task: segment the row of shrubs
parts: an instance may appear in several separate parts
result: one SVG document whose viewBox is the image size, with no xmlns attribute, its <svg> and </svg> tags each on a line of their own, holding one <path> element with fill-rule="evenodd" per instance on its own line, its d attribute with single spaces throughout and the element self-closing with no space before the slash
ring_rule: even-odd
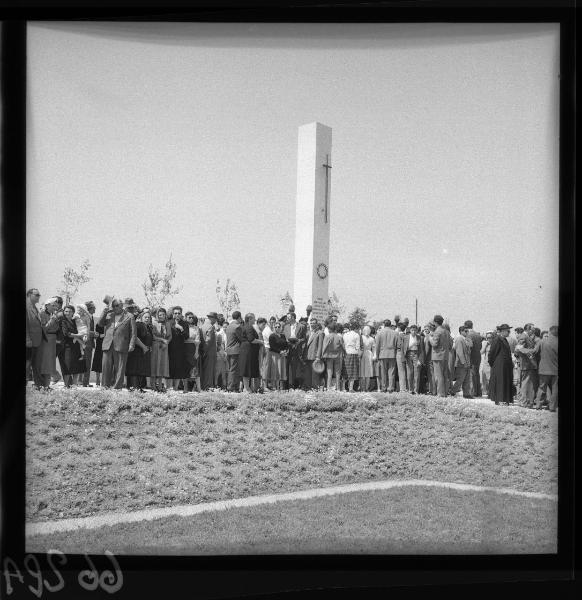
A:
<svg viewBox="0 0 582 600">
<path fill-rule="evenodd" d="M 290 411 L 304 413 L 311 411 L 320 412 L 330 412 L 385 411 L 388 407 L 406 411 L 439 412 L 464 418 L 481 419 L 517 425 L 535 425 L 549 428 L 555 415 L 544 412 L 530 411 L 517 407 L 505 408 L 492 405 L 472 403 L 462 398 L 439 398 L 432 396 L 413 396 L 407 393 L 388 394 L 376 392 L 361 394 L 333 391 L 321 391 L 306 392 L 299 390 L 250 395 L 236 394 L 219 391 L 207 391 L 195 394 L 179 394 L 164 396 L 152 392 L 138 393 L 125 393 L 113 390 L 85 390 L 77 388 L 46 392 L 28 388 L 27 399 L 32 417 L 65 412 L 81 414 L 86 413 L 105 413 L 109 418 L 128 410 L 133 414 L 150 413 L 159 415 L 175 411 L 187 411 L 193 414 L 234 410 Z"/>
</svg>

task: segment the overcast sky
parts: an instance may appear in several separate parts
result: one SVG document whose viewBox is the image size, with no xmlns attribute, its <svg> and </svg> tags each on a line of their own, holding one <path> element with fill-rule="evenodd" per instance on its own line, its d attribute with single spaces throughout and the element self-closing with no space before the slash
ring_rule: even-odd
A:
<svg viewBox="0 0 582 600">
<path fill-rule="evenodd" d="M 28 28 L 27 181 L 27 284 L 39 288 L 44 299 L 57 292 L 65 265 L 77 267 L 85 257 L 91 261 L 90 280 L 75 300 L 94 299 L 99 307 L 105 292 L 144 301 L 141 287 L 150 263 L 162 267 L 171 252 L 177 266 L 177 280 L 184 288 L 174 301 L 200 315 L 216 309 L 216 279 L 233 278 L 240 290 L 241 310 L 268 317 L 280 308 L 279 299 L 287 289 L 293 294 L 293 275 L 298 126 L 318 120 L 333 129 L 329 283 L 347 307 L 364 306 L 372 317 L 414 316 L 415 296 L 419 301 L 419 321 L 425 322 L 437 312 L 449 318 L 453 328 L 469 317 L 480 331 L 504 322 L 516 327 L 530 320 L 544 328 L 558 321 L 558 216 L 559 26 L 550 24 L 403 24 L 355 25 L 34 23 Z"/>
</svg>

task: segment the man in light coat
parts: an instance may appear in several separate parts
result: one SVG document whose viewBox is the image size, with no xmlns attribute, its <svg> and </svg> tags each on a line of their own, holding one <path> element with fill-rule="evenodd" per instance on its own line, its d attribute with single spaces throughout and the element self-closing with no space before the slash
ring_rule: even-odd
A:
<svg viewBox="0 0 582 600">
<path fill-rule="evenodd" d="M 97 324 L 104 328 L 104 336 L 102 344 L 103 355 L 102 362 L 102 387 L 114 387 L 114 389 L 123 389 L 128 353 L 133 351 L 135 347 L 137 330 L 135 320 L 132 314 L 123 310 L 123 302 L 119 299 L 113 298 L 110 305 L 105 307 Z"/>
<path fill-rule="evenodd" d="M 310 330 L 304 348 L 303 358 L 305 363 L 304 372 L 303 385 L 305 389 L 311 389 L 323 386 L 324 379 L 323 375 L 313 371 L 313 362 L 322 352 L 323 341 L 325 336 L 316 318 L 312 317 L 310 325 Z"/>
<path fill-rule="evenodd" d="M 380 373 L 380 390 L 383 392 L 394 392 L 395 388 L 396 355 L 397 333 L 391 327 L 391 321 L 387 319 L 383 322 L 384 326 L 377 334 L 376 339 L 375 359 L 379 361 Z"/>
<path fill-rule="evenodd" d="M 455 362 L 454 375 L 455 381 L 451 392 L 454 397 L 462 388 L 464 398 L 473 398 L 471 391 L 471 361 L 472 341 L 468 336 L 468 330 L 464 325 L 459 328 L 459 336 L 455 338 L 454 342 Z"/>
<path fill-rule="evenodd" d="M 26 309 L 26 374 L 27 378 L 32 368 L 32 375 L 35 387 L 39 388 L 43 386 L 43 379 L 40 372 L 41 358 L 40 351 L 41 341 L 47 338 L 41 323 L 40 314 L 36 305 L 39 301 L 40 297 L 40 292 L 35 288 L 27 290 Z"/>
</svg>

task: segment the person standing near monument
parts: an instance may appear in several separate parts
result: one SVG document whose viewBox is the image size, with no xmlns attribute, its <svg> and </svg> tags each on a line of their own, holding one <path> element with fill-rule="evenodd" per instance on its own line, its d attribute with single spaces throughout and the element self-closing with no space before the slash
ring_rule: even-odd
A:
<svg viewBox="0 0 582 600">
<path fill-rule="evenodd" d="M 43 387 L 48 390 L 50 386 L 51 377 L 55 370 L 56 366 L 56 336 L 57 332 L 60 328 L 60 321 L 56 315 L 57 307 L 56 298 L 51 298 L 44 304 L 44 310 L 40 312 L 40 318 L 45 334 L 41 342 L 40 353 L 40 366 L 39 371 L 43 381 Z"/>
<path fill-rule="evenodd" d="M 442 316 L 437 314 L 433 318 L 436 328 L 429 337 L 429 341 L 432 347 L 432 360 L 434 375 L 436 382 L 436 392 L 438 396 L 445 397 L 448 395 L 447 383 L 447 375 L 450 344 L 450 334 L 443 326 L 444 320 Z"/>
<path fill-rule="evenodd" d="M 40 292 L 35 288 L 27 290 L 26 311 L 26 370 L 27 378 L 32 369 L 32 376 L 35 387 L 40 388 L 43 386 L 43 379 L 40 372 L 41 358 L 40 353 L 41 341 L 47 339 L 43 329 L 39 312 L 36 306 L 40 298 Z"/>
<path fill-rule="evenodd" d="M 295 388 L 299 386 L 302 375 L 302 363 L 301 359 L 302 345 L 306 338 L 307 333 L 305 323 L 296 323 L 296 313 L 290 312 L 287 317 L 287 323 L 284 328 L 284 334 L 289 344 L 289 358 L 288 365 L 289 371 L 288 378 L 289 388 Z"/>
<path fill-rule="evenodd" d="M 316 358 L 325 360 L 327 373 L 327 389 L 331 391 L 332 381 L 335 376 L 336 382 L 336 387 L 337 391 L 341 391 L 341 378 L 343 355 L 345 350 L 343 338 L 336 330 L 336 324 L 332 322 L 328 324 L 329 334 L 325 335 L 322 346 L 321 355 Z"/>
<path fill-rule="evenodd" d="M 481 386 L 481 392 L 483 396 L 489 396 L 489 383 L 491 371 L 491 368 L 488 361 L 488 356 L 491 345 L 491 341 L 493 336 L 493 331 L 487 331 L 481 346 L 481 362 L 480 366 Z"/>
<path fill-rule="evenodd" d="M 454 396 L 462 389 L 464 398 L 474 398 L 471 394 L 471 361 L 472 341 L 468 336 L 468 329 L 464 326 L 459 326 L 459 334 L 454 341 L 455 361 L 455 369 L 454 373 L 455 381 L 450 394 Z"/>
<path fill-rule="evenodd" d="M 151 353 L 151 388 L 158 392 L 165 392 L 164 379 L 169 378 L 169 369 L 168 346 L 172 335 L 172 331 L 167 322 L 167 313 L 165 309 L 161 307 L 157 311 L 155 320 L 152 329 L 152 337 L 153 339 Z"/>
<path fill-rule="evenodd" d="M 420 373 L 422 365 L 424 361 L 424 344 L 422 338 L 417 334 L 418 328 L 416 325 L 410 325 L 410 332 L 403 337 L 401 348 L 403 356 L 406 362 L 407 378 L 407 385 L 408 391 L 412 394 L 418 394 L 420 390 Z"/>
<path fill-rule="evenodd" d="M 511 349 L 507 340 L 511 327 L 505 323 L 497 327 L 498 335 L 493 338 L 489 352 L 488 361 L 491 368 L 491 375 L 489 385 L 489 397 L 497 406 L 500 402 L 509 403 L 513 403 L 513 366 Z"/>
<path fill-rule="evenodd" d="M 203 345 L 202 376 L 201 381 L 202 389 L 205 390 L 212 388 L 214 384 L 214 380 L 217 354 L 216 335 L 215 326 L 218 317 L 216 312 L 211 311 L 207 315 L 207 319 L 201 327 L 200 327 L 203 339 Z"/>
<path fill-rule="evenodd" d="M 252 380 L 260 379 L 261 376 L 259 366 L 259 347 L 263 344 L 263 340 L 255 328 L 255 316 L 252 312 L 245 315 L 244 325 L 242 328 L 242 341 L 240 346 L 238 370 L 239 375 L 243 379 L 244 391 L 249 393 L 257 390 Z"/>
<path fill-rule="evenodd" d="M 226 390 L 228 386 L 226 350 L 226 330 L 225 319 L 219 315 L 218 316 L 216 328 L 217 352 L 217 360 L 215 370 L 215 376 L 214 387 Z"/>
<path fill-rule="evenodd" d="M 375 340 L 371 333 L 371 326 L 365 325 L 362 330 L 362 354 L 360 360 L 360 390 L 365 392 L 370 391 L 370 379 L 374 377 L 374 364 Z"/>
<path fill-rule="evenodd" d="M 232 314 L 232 318 L 226 329 L 226 347 L 227 373 L 227 390 L 233 392 L 238 392 L 240 380 L 238 373 L 238 366 L 240 347 L 242 340 L 242 328 L 241 326 L 242 320 L 240 311 L 236 310 Z"/>
<path fill-rule="evenodd" d="M 383 327 L 376 336 L 375 360 L 379 361 L 380 369 L 380 384 L 379 389 L 383 392 L 394 392 L 395 388 L 396 355 L 397 333 L 391 329 L 391 321 L 387 318 L 383 323 Z"/>
<path fill-rule="evenodd" d="M 354 383 L 360 376 L 360 359 L 362 352 L 359 333 L 356 330 L 358 326 L 354 323 L 348 323 L 348 331 L 343 336 L 345 351 L 346 378 L 348 382 L 349 391 L 354 392 Z"/>
<path fill-rule="evenodd" d="M 558 326 L 552 326 L 549 330 L 547 339 L 542 339 L 540 344 L 539 355 L 539 365 L 538 369 L 539 377 L 539 386 L 536 398 L 536 409 L 540 410 L 549 390 L 549 408 L 550 412 L 555 412 L 558 405 Z"/>
<path fill-rule="evenodd" d="M 183 317 L 183 310 L 181 306 L 174 306 L 171 310 L 171 317 L 167 323 L 171 330 L 172 335 L 168 345 L 169 373 L 168 387 L 171 386 L 174 391 L 178 391 L 181 383 L 188 375 L 189 369 L 186 360 L 184 341 L 188 338 L 189 332 L 189 328 L 188 324 Z"/>
<path fill-rule="evenodd" d="M 435 323 L 431 322 L 425 326 L 423 343 L 424 345 L 424 358 L 427 384 L 426 387 L 426 392 L 430 395 L 436 395 L 436 382 L 434 374 L 434 369 L 432 361 L 432 346 L 430 342 L 430 337 L 436 328 Z"/>
<path fill-rule="evenodd" d="M 480 334 L 473 329 L 473 322 L 470 320 L 466 320 L 464 325 L 467 329 L 467 338 L 471 340 L 472 344 L 471 353 L 471 367 L 472 395 L 479 398 L 482 394 L 480 377 L 481 350 L 483 338 Z"/>
<path fill-rule="evenodd" d="M 396 332 L 397 334 L 396 360 L 398 379 L 398 391 L 408 391 L 406 363 L 406 349 L 403 353 L 403 343 L 406 337 L 406 323 L 402 321 L 398 323 Z"/>
<path fill-rule="evenodd" d="M 313 388 L 317 389 L 322 386 L 323 382 L 322 374 L 318 373 L 313 370 L 313 364 L 319 355 L 321 355 L 323 342 L 325 336 L 316 318 L 311 318 L 310 331 L 304 346 L 303 356 L 304 362 L 303 387 L 308 390 Z"/>
<path fill-rule="evenodd" d="M 113 387 L 118 390 L 123 388 L 128 353 L 134 351 L 136 336 L 136 324 L 133 315 L 123 310 L 123 306 L 121 300 L 113 298 L 109 306 L 105 307 L 99 320 L 99 324 L 104 327 L 105 334 L 102 345 L 103 354 L 102 365 L 103 372 L 102 377 L 103 387 Z"/>
</svg>

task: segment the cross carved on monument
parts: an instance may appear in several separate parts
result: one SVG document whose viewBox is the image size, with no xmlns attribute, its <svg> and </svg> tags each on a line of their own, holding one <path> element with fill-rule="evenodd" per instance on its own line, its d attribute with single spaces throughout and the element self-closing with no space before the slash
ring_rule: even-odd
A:
<svg viewBox="0 0 582 600">
<path fill-rule="evenodd" d="M 329 163 L 329 153 L 326 156 L 326 162 L 322 165 L 326 170 L 326 176 L 325 199 L 325 222 L 328 223 L 328 213 L 329 179 L 329 169 L 333 168 Z"/>
</svg>

